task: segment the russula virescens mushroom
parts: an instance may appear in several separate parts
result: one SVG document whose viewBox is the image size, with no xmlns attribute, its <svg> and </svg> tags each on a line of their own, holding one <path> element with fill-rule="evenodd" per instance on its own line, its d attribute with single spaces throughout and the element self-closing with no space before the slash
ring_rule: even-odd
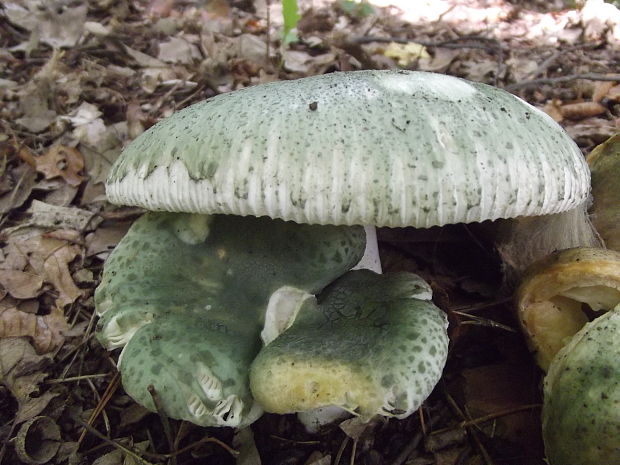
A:
<svg viewBox="0 0 620 465">
<path fill-rule="evenodd" d="M 544 381 L 543 436 L 547 458 L 551 465 L 616 465 L 620 462 L 620 305 L 607 313 L 588 323 L 560 350 L 553 360 Z"/>
<path fill-rule="evenodd" d="M 167 414 L 205 426 L 244 426 L 255 420 L 263 412 L 250 395 L 247 378 L 250 365 L 261 345 L 259 335 L 263 327 L 265 312 L 270 300 L 283 307 L 291 300 L 289 295 L 315 293 L 360 261 L 364 251 L 365 241 L 363 228 L 330 226 L 302 225 L 276 220 L 228 215 L 148 213 L 135 222 L 107 262 L 103 279 L 96 292 L 96 304 L 101 317 L 99 324 L 99 340 L 108 348 L 124 347 L 119 363 L 125 389 L 138 402 L 153 410 L 156 406 L 148 387 L 153 385 Z"/>
<path fill-rule="evenodd" d="M 588 322 L 591 317 L 613 308 L 620 303 L 620 253 L 608 249 L 586 248 L 575 248 L 556 252 L 537 262 L 531 266 L 517 291 L 518 316 L 530 348 L 534 354 L 539 365 L 546 371 L 558 351 Z"/>
<path fill-rule="evenodd" d="M 107 347 L 126 346 L 119 365 L 126 389 L 149 408 L 154 408 L 145 391 L 148 381 L 161 393 L 166 414 L 204 424 L 245 425 L 258 416 L 247 391 L 247 365 L 259 351 L 260 326 L 266 322 L 266 339 L 276 341 L 281 330 L 298 331 L 307 319 L 298 313 L 305 309 L 315 314 L 333 310 L 334 305 L 311 304 L 311 295 L 348 269 L 360 255 L 359 226 L 420 227 L 530 215 L 550 215 L 572 209 L 581 212 L 589 191 L 589 173 L 579 149 L 551 118 L 511 94 L 489 86 L 437 74 L 402 71 L 362 71 L 318 76 L 292 81 L 271 83 L 220 95 L 180 111 L 149 129 L 128 146 L 111 170 L 106 193 L 113 203 L 143 206 L 150 210 L 187 213 L 176 217 L 156 212 L 139 221 L 111 256 L 95 300 L 102 318 L 98 336 Z M 233 260 L 248 275 L 274 272 L 280 277 L 295 258 L 295 250 L 270 242 L 260 253 L 250 252 L 240 243 L 265 227 L 264 235 L 280 238 L 281 221 L 249 220 L 237 231 L 219 214 L 270 218 L 312 225 L 339 225 L 331 241 L 320 239 L 322 226 L 313 226 L 310 242 L 300 247 L 304 254 L 319 258 L 326 276 L 298 281 L 267 279 L 263 290 L 254 287 L 224 286 L 237 272 L 226 260 Z M 375 398 L 389 392 L 396 397 L 371 404 L 395 415 L 415 409 L 423 394 L 413 403 L 402 403 L 400 396 L 408 390 L 389 384 L 417 372 L 427 385 L 437 380 L 445 359 L 445 340 L 440 344 L 436 323 L 432 330 L 437 359 L 429 366 L 411 353 L 411 364 L 383 372 Z M 375 279 L 390 289 L 386 303 L 371 299 L 375 309 L 392 309 L 395 315 L 438 314 L 425 299 L 399 301 L 398 293 L 420 281 L 411 274 L 383 278 L 365 272 L 345 276 L 325 292 L 327 301 L 339 293 L 355 302 L 353 281 Z M 331 328 L 382 345 L 381 353 L 422 344 L 403 344 L 338 325 Z M 246 342 L 241 354 L 230 354 L 231 334 L 240 335 Z M 155 246 L 150 235 L 164 234 L 166 244 L 155 247 L 162 260 L 143 252 Z M 141 376 L 152 369 L 170 371 L 165 382 L 155 374 L 142 381 Z M 370 415 L 372 408 L 348 401 L 345 407 Z M 201 325 L 222 335 L 197 338 Z M 351 399 L 345 392 L 328 399 Z M 358 311 L 345 301 L 343 310 Z M 291 401 L 286 409 L 298 410 Z M 195 285 L 180 284 L 189 278 Z M 168 342 L 179 341 L 181 349 Z M 296 315 L 300 323 L 291 325 Z"/>
<path fill-rule="evenodd" d="M 431 392 L 440 376 L 447 356 L 448 342 L 446 335 L 447 320 L 445 314 L 430 301 L 431 289 L 423 280 L 414 278 L 408 273 L 393 273 L 379 275 L 367 270 L 349 271 L 326 288 L 317 298 L 306 299 L 293 324 L 260 352 L 252 365 L 251 384 L 253 395 L 266 410 L 276 413 L 306 411 L 328 406 L 337 406 L 367 419 L 377 414 L 404 418 L 418 408 Z"/>
<path fill-rule="evenodd" d="M 586 158 L 592 174 L 592 194 L 594 198 L 594 202 L 591 213 L 593 223 L 604 242 L 606 247 L 620 252 L 620 134 L 617 134 L 595 148 Z"/>
</svg>

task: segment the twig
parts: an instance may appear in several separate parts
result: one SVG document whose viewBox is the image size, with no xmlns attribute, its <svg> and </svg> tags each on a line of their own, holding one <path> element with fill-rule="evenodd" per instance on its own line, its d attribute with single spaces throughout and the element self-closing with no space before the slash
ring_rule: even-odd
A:
<svg viewBox="0 0 620 465">
<path fill-rule="evenodd" d="M 442 411 L 438 414 L 429 416 L 428 424 L 424 423 L 424 425 L 421 429 L 405 447 L 401 451 L 391 464 L 392 465 L 401 465 L 409 459 L 412 453 L 419 445 L 421 441 L 426 435 L 428 429 L 432 429 L 433 426 L 440 422 L 443 417 Z M 423 418 L 422 413 L 422 409 L 420 409 L 421 419 Z"/>
<path fill-rule="evenodd" d="M 471 426 L 465 426 L 468 433 L 475 443 L 477 448 L 483 459 L 486 465 L 494 465 L 494 462 L 480 439 L 478 432 Z M 464 422 L 468 422 L 466 415 L 463 411 L 458 405 L 454 399 L 447 391 L 444 386 L 444 395 L 449 405 L 452 409 Z M 476 426 L 475 424 L 472 426 Z"/>
<path fill-rule="evenodd" d="M 118 387 L 120 383 L 120 375 L 117 371 L 114 376 L 97 405 L 91 414 L 87 422 L 89 426 L 91 425 L 103 410 Z M 81 444 L 85 437 L 88 429 L 84 429 L 81 434 L 78 440 L 78 444 Z"/>
<path fill-rule="evenodd" d="M 390 465 L 401 465 L 408 459 L 411 454 L 419 445 L 423 437 L 423 434 L 420 430 L 413 438 L 405 447 L 394 460 Z"/>
<path fill-rule="evenodd" d="M 87 379 L 100 378 L 109 377 L 111 373 L 103 373 L 99 374 L 94 374 L 77 376 L 65 378 L 52 379 L 45 381 L 45 384 L 58 384 L 70 382 L 79 381 Z"/>
<path fill-rule="evenodd" d="M 316 440 L 300 441 L 282 437 L 277 435 L 272 434 L 271 433 L 270 438 L 280 441 L 290 443 L 297 445 L 317 445 L 321 444 L 321 442 Z"/>
<path fill-rule="evenodd" d="M 173 453 L 167 454 L 157 454 L 162 457 L 167 458 L 172 458 L 189 451 L 197 446 L 202 444 L 211 442 L 216 444 L 221 447 L 228 452 L 231 456 L 236 457 L 240 454 L 240 452 L 227 445 L 227 444 L 216 438 L 207 436 L 185 447 L 178 450 Z M 146 456 L 151 454 L 145 453 Z"/>
<path fill-rule="evenodd" d="M 90 425 L 76 418 L 75 421 L 79 424 L 84 427 L 84 432 L 89 432 L 105 442 L 111 445 L 129 455 L 141 464 L 144 465 L 154 465 L 150 462 L 149 462 L 142 457 L 139 452 L 136 451 L 131 448 L 124 446 L 116 441 L 108 437 L 101 433 Z"/>
<path fill-rule="evenodd" d="M 270 6 L 271 2 L 270 0 L 266 0 L 266 38 L 265 62 L 268 63 L 270 62 L 270 57 L 271 49 L 270 51 L 271 33 L 271 21 Z"/>
<path fill-rule="evenodd" d="M 152 398 L 161 421 L 163 427 L 164 433 L 168 442 L 169 451 L 172 452 L 174 451 L 174 440 L 170 423 L 168 417 L 165 415 L 161 400 L 153 384 L 150 384 L 147 389 Z M 176 456 L 171 457 L 173 465 L 177 464 L 176 463 Z"/>
<path fill-rule="evenodd" d="M 349 436 L 345 437 L 340 446 L 334 461 L 334 465 L 339 465 L 343 454 L 346 447 L 348 443 L 350 438 L 348 437 Z"/>
<path fill-rule="evenodd" d="M 511 92 L 515 90 L 529 87 L 533 87 L 545 84 L 555 84 L 568 82 L 581 79 L 596 81 L 620 81 L 620 74 L 581 73 L 575 74 L 546 78 L 540 78 L 522 82 L 514 83 L 504 87 L 504 89 Z"/>
<path fill-rule="evenodd" d="M 456 429 L 474 426 L 502 417 L 507 416 L 524 411 L 536 409 L 543 407 L 541 404 L 528 404 L 521 406 L 496 412 L 473 419 L 461 421 L 459 424 L 434 431 L 431 435 L 436 435 L 448 432 Z"/>
<path fill-rule="evenodd" d="M 353 441 L 350 460 L 350 465 L 354 465 L 355 464 L 355 460 L 357 448 L 358 439 L 354 439 Z"/>
<path fill-rule="evenodd" d="M 494 300 L 467 305 L 462 305 L 450 308 L 450 312 L 451 311 L 459 312 L 467 314 L 474 313 L 478 311 L 497 306 L 507 304 L 513 301 L 514 297 L 510 296 L 511 297 L 507 297 Z"/>
<path fill-rule="evenodd" d="M 453 311 L 453 313 L 463 317 L 470 318 L 470 320 L 462 321 L 459 323 L 462 325 L 475 325 L 495 328 L 502 329 L 509 332 L 517 332 L 514 328 L 497 322 L 493 320 L 485 318 L 468 313 L 457 311 Z"/>
</svg>

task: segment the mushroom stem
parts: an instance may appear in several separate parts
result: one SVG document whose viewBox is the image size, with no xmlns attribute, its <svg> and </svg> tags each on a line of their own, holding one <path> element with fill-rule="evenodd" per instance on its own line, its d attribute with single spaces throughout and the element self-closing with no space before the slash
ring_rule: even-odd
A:
<svg viewBox="0 0 620 465">
<path fill-rule="evenodd" d="M 499 238 L 497 242 L 497 247 L 506 269 L 506 280 L 511 283 L 518 279 L 531 264 L 555 251 L 578 247 L 601 247 L 601 241 L 588 216 L 586 202 L 573 209 L 560 213 L 548 215 L 529 217 L 522 217 L 512 220 L 506 220 L 500 228 Z"/>
<path fill-rule="evenodd" d="M 355 270 L 360 269 L 367 269 L 379 274 L 382 274 L 382 267 L 379 253 L 376 229 L 373 225 L 366 225 L 364 228 L 366 235 L 366 245 L 363 257 L 353 269 Z"/>
</svg>

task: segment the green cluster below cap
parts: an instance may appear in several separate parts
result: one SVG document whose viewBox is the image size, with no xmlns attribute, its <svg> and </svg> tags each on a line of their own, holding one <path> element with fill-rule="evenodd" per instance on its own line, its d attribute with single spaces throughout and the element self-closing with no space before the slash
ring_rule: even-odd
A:
<svg viewBox="0 0 620 465">
<path fill-rule="evenodd" d="M 355 270 L 345 274 L 317 296 L 317 300 L 306 300 L 293 324 L 260 352 L 252 365 L 251 388 L 254 396 L 267 412 L 290 413 L 330 406 L 337 406 L 366 418 L 377 414 L 402 418 L 414 412 L 428 396 L 440 378 L 446 360 L 448 344 L 446 315 L 427 299 L 430 288 L 421 278 L 410 273 L 396 273 L 379 275 L 367 270 Z"/>
<path fill-rule="evenodd" d="M 137 220 L 107 261 L 102 280 L 94 296 L 99 315 L 98 338 L 108 348 L 124 347 L 119 363 L 124 387 L 128 394 L 152 411 L 155 407 L 148 387 L 154 387 L 167 415 L 207 426 L 244 426 L 255 420 L 261 412 L 250 394 L 248 383 L 249 366 L 261 347 L 260 332 L 263 328 L 265 312 L 271 295 L 282 287 L 294 287 L 309 293 L 317 292 L 360 260 L 365 248 L 365 235 L 362 227 L 314 226 L 261 218 L 160 213 L 148 213 Z"/>
</svg>

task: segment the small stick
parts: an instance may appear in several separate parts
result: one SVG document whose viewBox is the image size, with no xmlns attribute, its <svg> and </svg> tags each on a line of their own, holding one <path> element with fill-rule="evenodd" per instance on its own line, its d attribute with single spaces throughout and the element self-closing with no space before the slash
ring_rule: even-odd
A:
<svg viewBox="0 0 620 465">
<path fill-rule="evenodd" d="M 129 455 L 141 464 L 144 465 L 154 465 L 150 462 L 149 462 L 140 456 L 140 454 L 130 448 L 126 447 L 114 440 L 109 438 L 90 425 L 76 418 L 75 421 L 84 427 L 84 432 L 89 432 L 105 442 L 111 445 Z"/>
<path fill-rule="evenodd" d="M 169 449 L 171 453 L 174 451 L 174 438 L 172 433 L 172 429 L 168 418 L 165 414 L 161 400 L 153 384 L 150 384 L 147 389 L 152 398 L 155 405 L 157 411 L 160 417 L 166 438 L 168 442 Z M 172 456 L 171 458 L 173 465 L 176 464 L 176 456 Z"/>
<path fill-rule="evenodd" d="M 519 412 L 541 408 L 542 404 L 529 404 L 496 412 L 473 419 L 461 421 L 459 424 L 434 431 L 431 435 L 441 434 L 459 428 L 465 428 L 478 425 L 504 416 L 508 416 Z"/>
<path fill-rule="evenodd" d="M 343 454 L 347 444 L 348 444 L 350 438 L 348 437 L 349 436 L 345 437 L 340 446 L 335 459 L 333 463 L 335 464 L 333 465 L 339 465 Z"/>
<path fill-rule="evenodd" d="M 581 73 L 580 73 L 578 74 L 574 74 L 556 77 L 546 78 L 540 78 L 508 85 L 504 89 L 508 91 L 512 91 L 523 88 L 538 86 L 544 84 L 554 84 L 568 82 L 580 79 L 598 81 L 616 81 L 620 82 L 620 74 Z"/>
<path fill-rule="evenodd" d="M 100 414 L 103 410 L 118 387 L 120 383 L 120 374 L 116 372 L 110 383 L 104 393 L 97 405 L 91 414 L 87 422 L 88 426 L 91 426 L 94 421 Z M 85 437 L 88 430 L 86 427 L 82 432 L 78 440 L 78 444 L 81 444 Z"/>
</svg>

